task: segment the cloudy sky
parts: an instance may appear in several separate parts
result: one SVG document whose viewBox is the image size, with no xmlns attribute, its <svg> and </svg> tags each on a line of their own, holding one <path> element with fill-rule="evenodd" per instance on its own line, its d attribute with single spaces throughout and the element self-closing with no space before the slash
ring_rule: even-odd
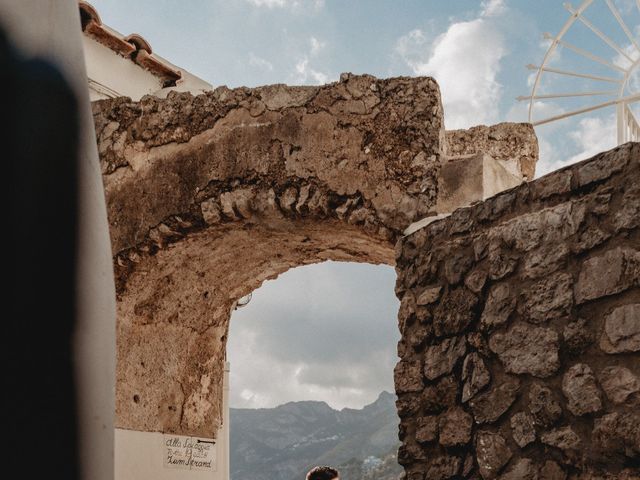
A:
<svg viewBox="0 0 640 480">
<path fill-rule="evenodd" d="M 155 52 L 215 85 L 254 86 L 271 83 L 320 84 L 337 80 L 341 72 L 368 73 L 381 77 L 404 75 L 434 75 L 442 90 L 447 129 L 509 121 L 526 121 L 528 104 L 514 100 L 518 95 L 529 95 L 535 77 L 524 65 L 540 63 L 550 43 L 542 38 L 545 31 L 556 34 L 569 17 L 560 0 L 190 0 L 92 0 L 104 22 L 122 33 L 140 33 L 150 42 Z M 229 358 L 231 362 L 231 405 L 235 407 L 270 407 L 290 400 L 313 399 L 324 400 L 334 407 L 359 407 L 374 400 L 382 389 L 392 390 L 392 372 L 398 335 L 395 317 L 398 303 L 393 295 L 395 273 L 391 267 L 329 263 L 292 270 L 257 290 L 251 303 L 233 316 L 229 341 Z M 621 48 L 616 52 L 578 21 L 564 39 L 606 61 L 607 65 L 583 58 L 566 48 L 560 48 L 550 60 L 552 67 L 619 79 L 624 71 L 640 54 L 606 8 L 605 0 L 595 0 L 585 16 Z M 536 174 L 541 175 L 615 145 L 614 109 L 609 108 L 537 128 L 541 153 Z M 616 89 L 619 84 L 546 74 L 542 79 L 540 93 L 599 92 Z M 606 96 L 543 100 L 533 109 L 536 120 L 609 100 L 614 97 Z M 640 17 L 637 0 L 613 0 L 638 44 L 640 35 Z M 636 73 L 629 82 L 629 91 L 639 91 L 640 81 Z"/>
</svg>

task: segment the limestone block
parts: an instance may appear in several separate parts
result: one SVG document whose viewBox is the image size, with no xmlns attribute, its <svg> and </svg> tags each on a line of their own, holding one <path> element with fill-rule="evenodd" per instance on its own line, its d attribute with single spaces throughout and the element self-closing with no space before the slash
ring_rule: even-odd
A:
<svg viewBox="0 0 640 480">
<path fill-rule="evenodd" d="M 504 437 L 498 433 L 494 433 L 487 431 L 482 431 L 477 433 L 476 446 L 477 461 L 480 473 L 485 480 L 497 478 L 500 471 L 508 462 L 513 454 Z"/>
<path fill-rule="evenodd" d="M 441 445 L 448 447 L 458 446 L 467 444 L 471 440 L 471 436 L 473 420 L 471 416 L 461 408 L 454 408 L 440 415 L 438 421 L 439 437 L 439 441 Z"/>
<path fill-rule="evenodd" d="M 605 317 L 605 324 L 604 331 L 600 338 L 600 348 L 608 353 L 619 353 L 640 351 L 640 304 L 630 304 L 616 308 Z"/>
<path fill-rule="evenodd" d="M 632 373 L 628 368 L 617 366 L 611 366 L 603 369 L 598 376 L 600 384 L 605 392 L 608 399 L 614 403 L 619 404 L 623 403 L 632 395 L 640 391 L 640 381 L 637 376 Z"/>
<path fill-rule="evenodd" d="M 438 183 L 438 196 L 436 208 L 439 213 L 452 212 L 458 208 L 468 205 L 473 202 L 483 200 L 495 194 L 518 185 L 523 181 L 522 177 L 509 171 L 499 162 L 486 153 L 478 153 L 470 156 L 450 157 L 441 167 Z"/>
<path fill-rule="evenodd" d="M 536 439 L 536 434 L 533 417 L 529 414 L 525 412 L 518 412 L 511 417 L 510 422 L 513 438 L 520 448 L 523 448 Z"/>
<path fill-rule="evenodd" d="M 506 371 L 517 374 L 526 373 L 543 378 L 554 374 L 559 367 L 558 348 L 558 335 L 554 330 L 546 328 L 533 326 L 520 322 L 513 325 L 505 332 L 496 332 L 490 337 L 489 346 L 492 351 L 497 354 L 504 365 Z"/>
<path fill-rule="evenodd" d="M 562 414 L 562 408 L 552 392 L 548 387 L 536 382 L 531 385 L 529 389 L 529 410 L 533 416 L 536 424 L 546 428 L 551 426 L 559 420 Z"/>
<path fill-rule="evenodd" d="M 597 385 L 595 377 L 590 367 L 585 364 L 576 364 L 568 369 L 563 377 L 562 384 L 562 389 L 564 394 L 568 401 L 567 407 L 574 415 L 578 416 L 599 411 L 602 407 L 601 393 Z"/>
<path fill-rule="evenodd" d="M 503 380 L 491 389 L 483 393 L 479 394 L 469 401 L 470 406 L 476 423 L 480 424 L 485 423 L 492 423 L 499 419 L 503 414 L 507 412 L 516 399 L 520 388 L 520 381 L 514 377 L 510 377 Z"/>
<path fill-rule="evenodd" d="M 441 343 L 428 347 L 426 350 L 424 358 L 424 374 L 427 379 L 433 380 L 451 371 L 457 362 L 466 352 L 466 340 L 464 336 L 460 336 L 443 340 Z"/>
<path fill-rule="evenodd" d="M 575 286 L 575 297 L 578 304 L 591 300 L 621 292 L 640 281 L 640 251 L 625 247 L 618 247 L 603 254 L 589 259 L 584 262 L 577 282 Z"/>
</svg>

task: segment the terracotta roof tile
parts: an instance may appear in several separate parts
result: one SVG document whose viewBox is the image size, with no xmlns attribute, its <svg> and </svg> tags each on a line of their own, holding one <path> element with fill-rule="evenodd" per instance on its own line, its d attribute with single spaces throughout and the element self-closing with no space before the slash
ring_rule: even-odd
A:
<svg viewBox="0 0 640 480">
<path fill-rule="evenodd" d="M 98 42 L 120 55 L 131 60 L 161 79 L 164 87 L 175 86 L 177 81 L 181 79 L 182 73 L 171 65 L 154 56 L 150 44 L 140 34 L 133 34 L 123 37 L 103 24 L 98 13 L 92 5 L 85 1 L 80 0 L 78 3 L 83 33 Z"/>
</svg>

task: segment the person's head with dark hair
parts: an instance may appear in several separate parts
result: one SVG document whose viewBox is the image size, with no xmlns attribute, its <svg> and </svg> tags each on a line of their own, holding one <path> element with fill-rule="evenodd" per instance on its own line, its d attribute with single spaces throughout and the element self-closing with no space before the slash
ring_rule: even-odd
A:
<svg viewBox="0 0 640 480">
<path fill-rule="evenodd" d="M 327 466 L 316 466 L 308 472 L 306 476 L 306 480 L 339 480 L 339 474 L 337 470 L 331 467 Z"/>
</svg>

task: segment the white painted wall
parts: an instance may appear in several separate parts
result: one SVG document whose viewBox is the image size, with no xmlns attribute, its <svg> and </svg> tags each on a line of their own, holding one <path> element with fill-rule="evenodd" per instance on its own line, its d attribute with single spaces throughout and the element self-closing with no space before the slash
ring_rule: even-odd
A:
<svg viewBox="0 0 640 480">
<path fill-rule="evenodd" d="M 131 60 L 120 55 L 87 35 L 82 35 L 82 43 L 86 64 L 90 97 L 91 101 L 122 96 L 128 97 L 135 101 L 139 100 L 145 95 L 154 95 L 163 98 L 171 91 L 189 92 L 196 95 L 212 89 L 212 85 L 181 68 L 176 66 L 154 53 L 154 57 L 182 73 L 182 78 L 178 80 L 175 86 L 163 88 L 162 82 L 160 78 Z M 103 25 L 115 35 L 122 37 L 119 33 Z"/>
<path fill-rule="evenodd" d="M 115 291 L 113 275 L 112 257 L 103 187 L 86 79 L 79 14 L 76 0 L 0 0 L 0 15 L 11 39 L 26 56 L 39 56 L 47 58 L 58 66 L 74 89 L 79 103 L 81 123 L 79 161 L 79 223 L 77 281 L 77 322 L 74 342 L 76 386 L 78 390 L 79 456 L 81 477 L 87 480 L 113 480 L 115 390 Z"/>
<path fill-rule="evenodd" d="M 82 41 L 88 74 L 91 101 L 107 98 L 113 98 L 119 96 L 127 96 L 136 101 L 145 95 L 154 93 L 162 88 L 160 79 L 131 60 L 120 55 L 86 35 L 82 35 Z"/>
</svg>

